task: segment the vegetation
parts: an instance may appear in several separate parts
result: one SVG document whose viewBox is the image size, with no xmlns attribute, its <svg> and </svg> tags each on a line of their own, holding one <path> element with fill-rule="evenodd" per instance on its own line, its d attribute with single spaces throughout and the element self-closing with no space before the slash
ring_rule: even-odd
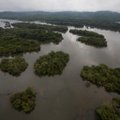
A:
<svg viewBox="0 0 120 120">
<path fill-rule="evenodd" d="M 40 43 L 36 41 L 31 40 L 27 40 L 19 38 L 12 36 L 6 36 L 8 35 L 5 36 L 0 38 L 0 56 L 8 56 L 22 53 L 35 51 L 39 51 L 40 49 Z"/>
<path fill-rule="evenodd" d="M 105 39 L 104 38 L 94 37 L 79 37 L 78 40 L 79 41 L 86 44 L 87 45 L 91 45 L 97 47 L 107 47 L 107 43 Z"/>
<path fill-rule="evenodd" d="M 103 86 L 107 91 L 112 92 L 116 92 L 120 94 L 120 68 L 107 68 L 109 67 L 103 64 L 99 64 L 101 65 L 95 66 L 94 65 L 90 67 L 88 66 L 84 66 L 83 69 L 82 69 L 80 74 L 83 79 L 91 82 L 94 84 L 96 84 L 98 86 Z"/>
<path fill-rule="evenodd" d="M 40 76 L 46 76 L 44 75 L 52 76 L 56 75 L 61 74 L 66 65 L 69 60 L 69 55 L 60 51 L 58 52 L 52 52 L 47 55 L 45 55 L 39 58 L 34 65 L 35 73 Z"/>
<path fill-rule="evenodd" d="M 18 26 L 22 26 L 18 28 L 14 27 L 16 28 L 6 29 L 2 29 L 1 27 L 0 32 L 0 56 L 6 56 L 13 55 L 21 53 L 36 51 L 39 51 L 40 49 L 40 44 L 49 43 L 54 42 L 52 43 L 58 44 L 63 39 L 62 34 L 50 31 L 51 30 L 45 30 L 45 28 L 48 29 L 47 26 L 45 26 L 43 25 L 44 28 L 41 27 L 41 29 L 33 29 L 35 25 L 36 26 L 38 25 L 33 24 L 32 28 L 27 27 L 29 28 L 26 27 L 28 26 L 24 23 L 22 23 Z M 24 26 L 21 25 L 23 24 Z M 29 26 L 29 23 L 28 25 Z"/>
<path fill-rule="evenodd" d="M 14 57 L 16 58 L 10 58 L 6 59 L 8 58 L 2 59 L 2 60 L 0 64 L 0 68 L 3 72 L 7 72 L 12 75 L 17 76 L 19 76 L 24 70 L 25 72 L 26 67 L 27 69 L 28 64 L 26 63 L 24 58 L 18 57 Z"/>
<path fill-rule="evenodd" d="M 104 36 L 95 32 L 92 31 L 82 30 L 71 29 L 70 32 L 77 35 L 81 36 L 92 37 L 100 38 L 104 38 Z"/>
<path fill-rule="evenodd" d="M 119 97 L 117 98 L 113 98 L 112 102 L 110 104 L 106 105 L 104 105 L 96 109 L 96 111 L 101 120 L 120 120 L 120 98 Z"/>
<path fill-rule="evenodd" d="M 75 30 L 70 30 L 71 33 L 81 36 L 82 36 L 84 37 L 79 37 L 78 40 L 79 41 L 86 44 L 87 45 L 91 45 L 97 47 L 107 47 L 107 43 L 106 40 L 103 35 L 99 34 L 95 32 L 84 30 L 77 30 L 73 29 Z"/>
<path fill-rule="evenodd" d="M 36 97 L 36 92 L 31 88 L 27 88 L 25 91 L 21 92 L 15 94 L 10 97 L 10 101 L 12 105 L 13 108 L 19 111 L 24 111 L 25 113 L 29 113 L 34 110 L 36 103 L 35 105 Z"/>
<path fill-rule="evenodd" d="M 36 30 L 32 29 L 26 29 L 22 28 L 24 29 L 15 29 L 15 30 L 14 34 L 18 37 L 23 38 L 27 40 L 27 39 L 31 39 L 37 41 L 42 44 L 47 43 L 51 43 L 52 42 L 56 44 L 57 44 L 62 41 L 63 38 L 62 35 L 63 34 L 51 32 L 50 31 L 40 30 L 36 29 L 38 30 L 34 29 Z"/>
<path fill-rule="evenodd" d="M 16 23 L 12 24 L 14 27 L 23 28 L 34 29 L 45 30 L 50 31 L 54 31 L 63 32 L 63 33 L 67 32 L 68 28 L 64 26 L 59 26 L 53 25 L 55 26 L 51 25 L 44 25 L 40 24 L 28 23 Z"/>
<path fill-rule="evenodd" d="M 89 12 L 57 12 L 44 12 L 38 11 L 36 12 L 1 12 L 0 14 L 0 18 L 11 19 L 16 19 L 26 21 L 32 21 L 36 20 L 45 22 L 54 24 L 63 25 L 79 27 L 87 26 L 99 28 L 103 29 L 116 31 L 120 31 L 120 24 L 116 23 L 119 21 L 120 21 L 120 13 L 107 11 Z"/>
</svg>

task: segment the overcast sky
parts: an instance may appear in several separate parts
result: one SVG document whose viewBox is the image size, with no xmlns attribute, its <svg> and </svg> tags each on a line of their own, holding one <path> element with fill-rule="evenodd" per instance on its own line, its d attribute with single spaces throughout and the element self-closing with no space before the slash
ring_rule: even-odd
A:
<svg viewBox="0 0 120 120">
<path fill-rule="evenodd" d="M 120 12 L 120 0 L 0 0 L 0 11 L 30 11 L 28 10 L 33 11 L 33 10 L 37 11 L 39 10 L 46 11 L 91 11 L 108 10 Z"/>
</svg>

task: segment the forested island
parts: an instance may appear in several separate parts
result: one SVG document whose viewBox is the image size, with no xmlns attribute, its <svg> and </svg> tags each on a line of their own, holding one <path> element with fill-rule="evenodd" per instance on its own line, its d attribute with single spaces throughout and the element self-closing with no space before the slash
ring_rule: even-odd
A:
<svg viewBox="0 0 120 120">
<path fill-rule="evenodd" d="M 97 113 L 101 120 L 120 120 L 120 97 L 116 97 L 118 98 L 113 98 L 111 103 L 104 105 L 101 106 L 96 109 L 96 113 Z"/>
<path fill-rule="evenodd" d="M 87 44 L 85 45 L 89 45 L 97 47 L 107 47 L 107 42 L 103 35 L 99 34 L 95 32 L 84 30 L 80 30 L 72 29 L 71 28 L 70 33 L 72 33 L 76 35 L 81 36 L 83 37 L 79 37 L 77 40 L 81 42 Z"/>
<path fill-rule="evenodd" d="M 53 32 L 57 29 L 57 25 L 55 28 L 53 26 L 49 27 L 45 26 L 47 25 L 42 25 L 42 27 L 39 27 L 39 25 L 35 24 L 32 24 L 32 25 L 28 23 L 21 23 L 20 25 L 16 24 L 16 26 L 14 28 L 6 29 L 1 28 L 0 31 L 0 56 L 8 56 L 22 53 L 31 52 L 35 51 L 35 52 L 40 50 L 40 45 L 42 44 L 54 42 L 52 43 L 57 44 L 62 41 L 63 38 L 61 33 Z M 68 29 L 63 27 L 58 27 L 59 31 L 64 31 L 64 29 Z M 31 26 L 30 28 L 26 26 Z M 37 26 L 38 26 L 38 28 L 36 28 Z M 52 30 L 53 29 L 55 30 Z"/>
<path fill-rule="evenodd" d="M 67 32 L 68 28 L 66 26 L 62 26 L 58 25 L 60 26 L 56 25 L 46 25 L 31 23 L 13 23 L 12 25 L 15 27 L 22 28 L 35 29 L 44 30 L 57 32 L 55 31 L 60 32 L 64 33 Z"/>
<path fill-rule="evenodd" d="M 27 88 L 25 91 L 14 94 L 10 97 L 10 101 L 13 108 L 19 111 L 22 111 L 26 113 L 29 113 L 33 111 L 36 105 L 36 94 L 35 90 L 34 90 L 31 88 Z"/>
<path fill-rule="evenodd" d="M 25 60 L 25 59 L 20 57 L 17 57 L 13 58 L 5 58 L 1 60 L 0 67 L 1 71 L 6 72 L 7 72 L 12 75 L 14 76 L 18 76 L 23 72 L 24 72 L 28 65 Z"/>
<path fill-rule="evenodd" d="M 45 75 L 50 76 L 58 75 L 62 74 L 63 70 L 68 62 L 69 60 L 69 55 L 65 53 L 61 52 L 63 51 L 53 52 L 53 51 L 47 55 L 45 55 L 39 58 L 34 65 L 35 73 L 40 76 L 47 76 Z"/>
<path fill-rule="evenodd" d="M 104 38 L 94 37 L 79 37 L 77 40 L 81 42 L 87 44 L 85 45 L 89 45 L 94 46 L 99 48 L 102 47 L 107 47 L 107 43 L 105 39 Z"/>
<path fill-rule="evenodd" d="M 119 94 L 120 94 L 120 68 L 109 68 L 107 65 L 101 64 L 97 66 L 94 66 L 94 65 L 90 67 L 88 66 L 84 66 L 83 69 L 82 69 L 80 74 L 83 79 L 89 81 L 94 84 L 98 86 L 99 88 L 99 86 L 103 86 L 107 91 L 111 92 L 115 92 Z"/>
<path fill-rule="evenodd" d="M 104 38 L 104 36 L 95 32 L 91 31 L 83 30 L 72 29 L 71 28 L 70 33 L 76 34 L 74 35 L 82 36 L 91 37 Z"/>
</svg>

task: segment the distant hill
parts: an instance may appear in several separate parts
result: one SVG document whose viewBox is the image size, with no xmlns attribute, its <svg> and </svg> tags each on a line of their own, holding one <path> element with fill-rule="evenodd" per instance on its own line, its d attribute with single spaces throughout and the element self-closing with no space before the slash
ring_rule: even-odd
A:
<svg viewBox="0 0 120 120">
<path fill-rule="evenodd" d="M 29 12 L 11 12 L 7 11 L 9 12 L 0 12 L 0 18 L 9 19 L 15 19 L 19 20 L 28 21 L 38 20 L 42 22 L 46 22 L 54 24 L 65 25 L 79 27 L 83 27 L 84 25 L 92 27 L 95 27 L 103 29 L 116 31 L 120 31 L 120 24 L 118 24 L 118 21 L 120 21 L 120 13 L 108 11 L 89 12 L 73 12 L 75 11 L 52 12 L 37 11 Z"/>
<path fill-rule="evenodd" d="M 98 20 L 104 20 L 115 21 L 119 21 L 120 19 L 120 13 L 108 11 L 104 11 L 92 12 L 76 12 L 72 11 L 60 12 L 51 12 L 37 11 L 33 12 L 35 11 L 31 12 L 0 12 L 0 18 L 11 19 L 27 20 L 49 20 L 60 19 L 58 20 L 65 19 L 70 19 L 79 20 L 77 19 L 81 20 L 79 19 L 93 20 L 91 19 Z"/>
</svg>

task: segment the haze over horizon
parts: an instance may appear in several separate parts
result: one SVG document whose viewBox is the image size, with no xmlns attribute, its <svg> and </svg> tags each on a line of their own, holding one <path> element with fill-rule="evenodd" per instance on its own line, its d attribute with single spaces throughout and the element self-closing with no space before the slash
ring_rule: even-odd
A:
<svg viewBox="0 0 120 120">
<path fill-rule="evenodd" d="M 52 11 L 50 12 L 59 11 L 113 11 L 120 12 L 120 0 L 105 0 L 107 1 L 103 0 L 90 0 L 92 1 L 86 0 L 65 0 L 67 1 L 63 0 L 43 0 L 45 1 L 41 0 L 22 0 L 18 1 L 14 0 L 0 0 L 0 11 Z"/>
</svg>

